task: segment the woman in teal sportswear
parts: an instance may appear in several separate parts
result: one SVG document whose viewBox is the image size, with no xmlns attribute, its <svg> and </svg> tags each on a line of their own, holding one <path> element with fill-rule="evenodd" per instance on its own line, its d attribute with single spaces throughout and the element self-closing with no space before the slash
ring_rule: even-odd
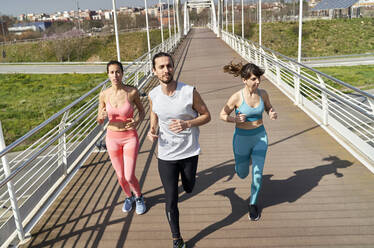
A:
<svg viewBox="0 0 374 248">
<path fill-rule="evenodd" d="M 263 125 L 262 115 L 265 110 L 273 121 L 277 118 L 277 114 L 274 110 L 270 102 L 269 97 L 266 91 L 259 88 L 261 77 L 265 72 L 254 64 L 250 63 L 242 65 L 242 63 L 236 64 L 231 63 L 228 65 L 224 66 L 224 72 L 235 75 L 235 77 L 240 76 L 244 84 L 244 88 L 234 93 L 229 99 L 223 108 L 220 113 L 220 118 L 225 121 L 235 123 L 236 126 L 233 138 L 233 149 L 235 160 L 235 170 L 238 176 L 243 179 L 249 175 L 249 168 L 252 160 L 252 176 L 251 193 L 249 205 L 249 218 L 254 221 L 258 220 L 260 216 L 257 204 L 258 195 L 261 187 L 263 170 L 268 144 L 268 140 L 266 131 Z M 231 112 L 235 110 L 235 116 L 230 116 Z"/>
</svg>

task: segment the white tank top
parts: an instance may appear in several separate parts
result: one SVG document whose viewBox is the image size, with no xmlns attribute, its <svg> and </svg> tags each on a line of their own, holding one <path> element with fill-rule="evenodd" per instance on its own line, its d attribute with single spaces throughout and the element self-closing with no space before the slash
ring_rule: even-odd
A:
<svg viewBox="0 0 374 248">
<path fill-rule="evenodd" d="M 199 114 L 192 108 L 193 104 L 193 93 L 194 87 L 177 81 L 177 88 L 172 96 L 168 96 L 163 93 L 160 85 L 154 88 L 149 94 L 152 104 L 152 110 L 158 117 L 159 126 L 158 143 L 158 158 L 164 160 L 178 160 L 183 159 L 197 155 L 200 153 L 200 146 L 198 142 L 199 134 L 199 128 L 197 127 L 188 128 L 179 133 L 176 133 L 169 130 L 168 126 L 172 119 L 190 120 L 196 118 Z"/>
</svg>

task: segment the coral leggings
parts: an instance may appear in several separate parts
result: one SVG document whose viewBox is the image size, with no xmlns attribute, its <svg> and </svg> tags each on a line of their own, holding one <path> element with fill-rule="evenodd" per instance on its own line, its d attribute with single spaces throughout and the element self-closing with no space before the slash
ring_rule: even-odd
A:
<svg viewBox="0 0 374 248">
<path fill-rule="evenodd" d="M 135 171 L 137 156 L 138 155 L 139 141 L 138 136 L 136 130 L 120 131 L 114 131 L 107 129 L 106 141 L 107 151 L 108 151 L 113 167 L 116 172 L 119 183 L 128 198 L 131 196 L 131 189 L 137 197 L 141 195 L 141 193 L 138 180 L 135 176 Z"/>
</svg>

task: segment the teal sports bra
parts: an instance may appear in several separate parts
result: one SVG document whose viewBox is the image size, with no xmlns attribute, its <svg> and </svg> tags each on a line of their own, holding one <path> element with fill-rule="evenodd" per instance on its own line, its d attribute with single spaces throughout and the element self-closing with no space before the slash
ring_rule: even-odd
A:
<svg viewBox="0 0 374 248">
<path fill-rule="evenodd" d="M 260 99 L 260 101 L 259 106 L 255 107 L 256 108 L 251 107 L 245 102 L 244 98 L 243 89 L 241 93 L 242 95 L 242 104 L 239 106 L 240 107 L 235 109 L 235 113 L 237 114 L 240 112 L 241 114 L 245 114 L 247 118 L 246 119 L 247 122 L 251 122 L 256 121 L 262 119 L 262 115 L 264 110 L 264 103 L 260 94 L 259 93 Z"/>
</svg>

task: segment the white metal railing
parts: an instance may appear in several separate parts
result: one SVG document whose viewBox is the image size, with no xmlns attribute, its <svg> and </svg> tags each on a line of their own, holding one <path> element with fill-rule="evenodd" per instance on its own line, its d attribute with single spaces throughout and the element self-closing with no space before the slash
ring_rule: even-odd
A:
<svg viewBox="0 0 374 248">
<path fill-rule="evenodd" d="M 233 34 L 222 30 L 222 39 L 246 60 L 254 63 L 265 69 L 265 76 L 297 105 L 319 124 L 343 146 L 367 167 L 370 171 L 374 173 L 374 96 L 366 92 L 356 88 L 342 81 L 300 63 L 279 53 Z M 333 84 L 337 84 L 344 87 L 345 91 L 339 90 L 330 85 Z"/>
<path fill-rule="evenodd" d="M 17 235 L 22 244 L 25 239 L 25 233 L 31 229 L 40 214 L 41 207 L 61 185 L 74 175 L 80 162 L 88 155 L 97 140 L 101 138 L 104 132 L 103 126 L 97 125 L 96 120 L 99 91 L 109 86 L 110 81 L 106 80 L 79 98 L 11 144 L 6 147 L 2 133 L 0 131 L 0 155 L 2 164 L 0 172 L 0 246 L 6 247 Z M 133 85 L 141 91 L 148 82 L 152 75 L 152 64 L 151 59 L 153 55 L 160 51 L 170 52 L 176 48 L 180 41 L 181 35 L 177 33 L 141 57 L 124 67 L 124 83 Z M 21 144 L 31 143 L 31 138 L 43 133 L 43 135 L 21 152 L 14 152 L 15 148 Z"/>
</svg>

